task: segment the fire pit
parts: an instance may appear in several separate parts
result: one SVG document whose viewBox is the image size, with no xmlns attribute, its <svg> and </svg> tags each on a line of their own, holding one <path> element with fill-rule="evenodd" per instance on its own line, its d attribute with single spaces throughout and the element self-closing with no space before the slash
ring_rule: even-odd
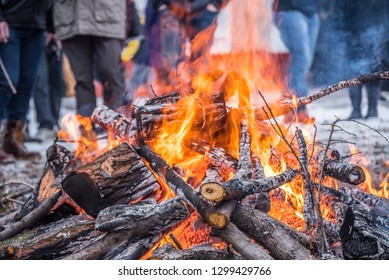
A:
<svg viewBox="0 0 389 280">
<path fill-rule="evenodd" d="M 389 205 L 387 185 L 382 184 L 381 191 L 374 193 L 363 185 L 369 172 L 360 166 L 347 161 L 337 150 L 333 149 L 331 135 L 327 143 L 318 143 L 315 136 L 309 132 L 309 124 L 300 128 L 283 125 L 278 117 L 294 111 L 295 107 L 307 104 L 340 89 L 377 79 L 389 79 L 389 72 L 374 73 L 336 84 L 308 97 L 268 103 L 263 95 L 258 92 L 263 105 L 252 105 L 249 86 L 246 80 L 235 72 L 227 73 L 217 71 L 196 77 L 193 89 L 182 93 L 165 94 L 147 101 L 143 106 L 134 108 L 129 117 L 102 106 L 96 108 L 90 120 L 69 118 L 67 126 L 59 134 L 60 138 L 79 143 L 75 152 L 57 143 L 47 149 L 47 164 L 38 187 L 30 198 L 0 233 L 0 258 L 5 259 L 344 259 L 389 259 Z M 108 131 L 105 149 L 99 148 L 99 140 L 92 132 L 91 121 Z M 332 131 L 339 126 L 340 119 L 329 126 Z M 238 96 L 234 106 L 229 103 L 233 94 Z"/>
</svg>

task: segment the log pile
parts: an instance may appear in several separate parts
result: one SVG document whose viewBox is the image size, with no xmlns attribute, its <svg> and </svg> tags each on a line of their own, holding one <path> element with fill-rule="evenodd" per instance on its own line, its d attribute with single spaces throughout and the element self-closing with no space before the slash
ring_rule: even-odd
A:
<svg viewBox="0 0 389 280">
<path fill-rule="evenodd" d="M 321 259 L 334 258 L 357 259 L 389 259 L 389 200 L 358 190 L 357 186 L 365 180 L 364 170 L 357 165 L 342 161 L 336 152 L 320 148 L 309 158 L 308 147 L 301 130 L 296 129 L 296 145 L 290 145 L 296 161 L 295 165 L 281 169 L 278 175 L 266 176 L 260 156 L 252 152 L 251 120 L 262 121 L 290 111 L 290 103 L 272 104 L 265 109 L 249 109 L 248 86 L 239 75 L 230 73 L 219 92 L 196 95 L 202 101 L 192 107 L 195 122 L 191 124 L 189 136 L 184 139 L 185 148 L 204 157 L 207 167 L 204 177 L 192 184 L 182 178 L 186 173 L 177 166 L 171 166 L 146 143 L 152 143 L 164 125 L 174 125 L 185 121 L 178 117 L 182 112 L 182 100 L 193 97 L 196 92 L 176 93 L 154 98 L 134 110 L 130 119 L 103 106 L 97 107 L 91 121 L 115 135 L 122 143 L 88 162 L 76 158 L 72 152 L 63 146 L 55 144 L 47 150 L 47 164 L 37 188 L 18 213 L 0 221 L 0 259 L 139 259 L 146 256 L 151 259 Z M 280 187 L 295 180 L 300 180 L 304 199 L 303 220 L 304 228 L 295 229 L 269 215 L 274 206 L 273 201 L 295 210 Z M 183 247 L 172 233 L 193 213 L 198 215 L 198 223 L 203 223 L 211 232 L 210 242 Z M 232 128 L 231 117 L 239 115 L 239 158 L 230 154 L 227 147 L 213 140 Z M 235 91 L 239 92 L 239 109 L 228 108 L 226 102 Z M 326 186 L 321 182 L 327 176 L 345 184 L 336 189 Z M 173 242 L 147 253 L 150 249 L 163 241 L 168 233 Z M 323 220 L 322 207 L 329 207 L 333 216 L 330 220 Z M 315 95 L 296 102 L 303 105 L 320 97 Z M 335 250 L 328 246 L 338 242 L 342 245 Z M 209 80 L 210 84 L 220 76 Z M 170 190 L 173 194 L 166 198 Z M 221 249 L 216 244 L 224 244 Z"/>
</svg>

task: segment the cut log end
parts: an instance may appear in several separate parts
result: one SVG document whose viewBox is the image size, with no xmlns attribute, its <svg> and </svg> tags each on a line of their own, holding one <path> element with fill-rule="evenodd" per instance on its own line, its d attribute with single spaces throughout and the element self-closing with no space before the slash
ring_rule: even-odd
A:
<svg viewBox="0 0 389 280">
<path fill-rule="evenodd" d="M 208 220 L 212 227 L 219 229 L 222 229 L 226 227 L 229 221 L 229 220 L 228 216 L 224 213 L 222 213 L 214 212 L 209 215 Z"/>
<path fill-rule="evenodd" d="M 200 194 L 207 200 L 211 202 L 218 202 L 222 200 L 224 198 L 225 194 L 225 190 L 222 185 L 219 184 L 215 182 L 208 182 L 210 183 L 206 183 L 200 186 Z"/>
</svg>

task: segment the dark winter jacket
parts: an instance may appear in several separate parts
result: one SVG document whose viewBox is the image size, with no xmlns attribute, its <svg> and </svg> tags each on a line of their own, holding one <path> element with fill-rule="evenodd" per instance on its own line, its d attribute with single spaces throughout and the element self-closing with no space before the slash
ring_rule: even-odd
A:
<svg viewBox="0 0 389 280">
<path fill-rule="evenodd" d="M 346 31 L 350 31 L 354 33 L 358 33 L 372 27 L 379 26 L 384 26 L 388 27 L 389 17 L 389 2 L 386 0 L 371 0 L 367 1 L 363 0 L 343 0 L 338 2 L 338 8 L 342 13 L 343 23 L 341 27 Z"/>
<path fill-rule="evenodd" d="M 137 12 L 136 7 L 133 1 L 131 0 L 127 0 L 126 11 L 126 38 L 139 36 L 142 32 L 142 27 L 140 21 L 139 16 Z"/>
<path fill-rule="evenodd" d="M 10 27 L 19 28 L 47 29 L 51 32 L 53 32 L 52 14 L 52 0 L 0 0 L 0 21 L 6 21 Z"/>
<path fill-rule="evenodd" d="M 209 4 L 213 4 L 216 8 L 220 10 L 224 4 L 225 4 L 226 0 L 152 0 L 153 9 L 158 10 L 160 6 L 164 4 L 168 6 L 172 6 L 173 4 L 177 6 L 180 6 L 182 11 L 182 15 L 186 15 L 195 13 L 203 9 Z"/>
<path fill-rule="evenodd" d="M 275 7 L 276 11 L 298 11 L 304 14 L 309 17 L 316 13 L 318 13 L 319 7 L 318 1 L 316 0 L 276 0 L 275 3 Z"/>
</svg>

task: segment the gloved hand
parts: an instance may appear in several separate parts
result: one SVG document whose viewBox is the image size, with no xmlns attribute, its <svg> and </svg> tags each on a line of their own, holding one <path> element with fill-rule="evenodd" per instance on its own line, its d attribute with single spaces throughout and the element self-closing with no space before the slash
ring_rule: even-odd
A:
<svg viewBox="0 0 389 280">
<path fill-rule="evenodd" d="M 139 36 L 134 38 L 133 38 L 126 41 L 126 44 L 124 48 L 121 53 L 121 58 L 122 62 L 127 62 L 131 60 L 139 50 L 142 38 L 143 37 Z"/>
</svg>

